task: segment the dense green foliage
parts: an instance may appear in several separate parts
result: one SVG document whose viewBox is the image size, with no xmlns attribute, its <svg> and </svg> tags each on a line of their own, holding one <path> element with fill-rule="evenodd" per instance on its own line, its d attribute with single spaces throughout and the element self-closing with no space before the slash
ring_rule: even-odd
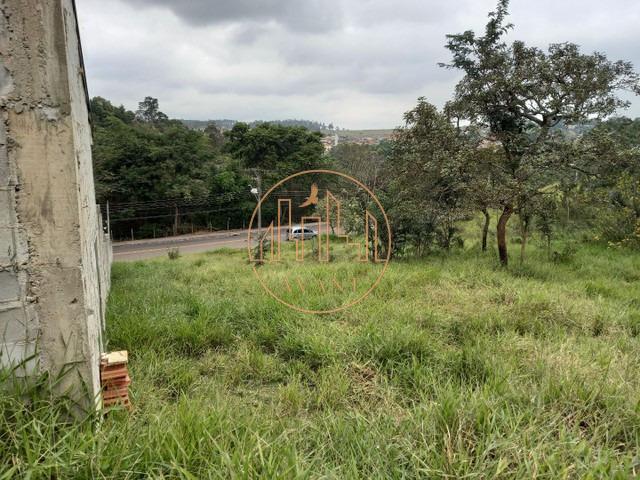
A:
<svg viewBox="0 0 640 480">
<path fill-rule="evenodd" d="M 122 107 L 114 107 L 107 101 L 97 96 L 91 102 L 94 137 L 94 159 L 98 202 L 103 203 L 108 200 L 113 203 L 135 202 L 171 198 L 185 198 L 206 195 L 208 190 L 207 177 L 215 167 L 215 151 L 205 135 L 199 132 L 187 129 L 180 122 L 168 120 L 161 112 L 146 112 L 138 117 Z"/>
<path fill-rule="evenodd" d="M 324 149 L 320 141 L 321 134 L 310 131 L 302 127 L 288 127 L 277 124 L 264 123 L 251 128 L 248 124 L 238 123 L 229 131 L 225 135 L 227 139 L 226 150 L 235 159 L 241 162 L 246 169 L 259 169 L 262 173 L 263 180 L 268 184 L 272 184 L 294 173 L 323 166 L 322 160 Z"/>
<path fill-rule="evenodd" d="M 394 148 L 384 169 L 384 196 L 393 226 L 396 254 L 413 245 L 418 255 L 433 244 L 448 249 L 452 246 L 459 222 L 470 215 L 465 196 L 472 177 L 470 169 L 474 164 L 470 155 L 472 151 L 447 118 L 421 98 L 416 108 L 405 115 L 406 127 L 398 131 Z"/>
<path fill-rule="evenodd" d="M 164 235 L 205 228 L 241 227 L 256 203 L 249 193 L 248 185 L 255 182 L 256 172 L 261 172 L 267 185 L 295 171 L 324 165 L 321 135 L 299 127 L 260 123 L 251 129 L 247 124 L 237 123 L 231 130 L 223 132 L 212 124 L 203 131 L 189 129 L 181 121 L 168 119 L 159 109 L 157 100 L 147 96 L 136 113 L 114 106 L 106 100 L 98 97 L 91 100 L 94 141 L 93 150 L 97 197 L 105 212 L 109 201 L 114 238 L 129 236 L 130 230 L 135 229 L 137 236 Z"/>
<path fill-rule="evenodd" d="M 356 145 L 340 145 L 331 152 L 334 167 L 361 179 L 375 191 L 385 206 L 393 229 L 394 255 L 419 255 L 441 248 L 447 250 L 461 245 L 460 225 L 481 212 L 484 220 L 477 233 L 486 249 L 492 219 L 502 214 L 502 196 L 506 190 L 519 191 L 514 209 L 519 222 L 513 232 L 517 235 L 521 261 L 525 258 L 526 246 L 532 235 L 540 235 L 546 240 L 550 256 L 555 235 L 568 231 L 580 232 L 610 246 L 640 247 L 640 142 L 640 119 L 613 118 L 603 122 L 592 122 L 581 136 L 568 135 L 566 129 L 558 129 L 531 163 L 537 168 L 520 170 L 518 176 L 510 179 L 504 174 L 505 154 L 499 141 L 486 139 L 482 131 L 474 127 L 456 128 L 447 116 L 421 98 L 416 107 L 405 115 L 405 126 L 397 130 L 393 141 L 376 146 Z M 355 205 L 357 214 L 364 205 Z"/>
</svg>

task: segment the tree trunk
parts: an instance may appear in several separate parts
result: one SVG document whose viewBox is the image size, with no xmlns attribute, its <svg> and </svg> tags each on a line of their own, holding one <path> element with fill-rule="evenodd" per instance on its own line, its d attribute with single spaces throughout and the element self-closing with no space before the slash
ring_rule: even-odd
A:
<svg viewBox="0 0 640 480">
<path fill-rule="evenodd" d="M 522 216 L 520 219 L 521 239 L 520 262 L 521 264 L 524 263 L 526 246 L 528 238 L 529 227 L 530 223 L 530 217 L 526 216 L 523 220 Z"/>
<path fill-rule="evenodd" d="M 522 230 L 522 240 L 520 252 L 520 264 L 524 263 L 525 253 L 528 234 L 527 229 L 528 231 L 526 224 L 524 224 Z"/>
<path fill-rule="evenodd" d="M 487 239 L 489 227 L 490 219 L 490 215 L 487 209 L 485 207 L 482 211 L 484 215 L 485 219 L 482 231 L 482 252 L 486 252 L 487 248 Z"/>
<path fill-rule="evenodd" d="M 509 204 L 505 205 L 502 213 L 499 218 L 497 226 L 497 239 L 500 262 L 503 266 L 508 266 L 508 254 L 506 240 L 506 229 L 507 223 L 509 219 L 513 212 L 513 206 Z"/>
</svg>

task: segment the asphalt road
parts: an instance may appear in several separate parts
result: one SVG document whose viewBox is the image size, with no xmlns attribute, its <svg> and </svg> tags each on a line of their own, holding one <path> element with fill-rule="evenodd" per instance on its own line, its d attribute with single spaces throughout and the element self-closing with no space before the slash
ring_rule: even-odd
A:
<svg viewBox="0 0 640 480">
<path fill-rule="evenodd" d="M 247 248 L 247 231 L 238 230 L 237 231 L 219 232 L 208 234 L 199 234 L 153 239 L 119 242 L 113 242 L 114 261 L 134 261 L 168 255 L 167 251 L 171 248 L 179 248 L 180 253 L 197 253 L 225 247 L 232 248 Z"/>
<path fill-rule="evenodd" d="M 190 253 L 198 253 L 223 248 L 247 248 L 247 240 L 248 230 L 232 230 L 228 231 L 160 238 L 120 242 L 113 242 L 114 261 L 133 261 L 147 259 L 167 255 L 167 251 L 171 248 L 179 248 L 181 254 Z M 307 226 L 317 229 L 315 223 Z"/>
</svg>

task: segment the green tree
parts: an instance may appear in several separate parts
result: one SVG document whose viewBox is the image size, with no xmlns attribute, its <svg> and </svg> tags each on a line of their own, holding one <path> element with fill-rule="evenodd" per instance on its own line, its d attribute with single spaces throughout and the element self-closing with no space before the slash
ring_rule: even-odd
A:
<svg viewBox="0 0 640 480">
<path fill-rule="evenodd" d="M 135 116 L 138 121 L 148 123 L 159 123 L 167 121 L 168 119 L 167 115 L 160 111 L 158 99 L 149 96 L 139 103 Z"/>
<path fill-rule="evenodd" d="M 627 106 L 628 102 L 621 100 L 616 93 L 623 88 L 640 94 L 638 76 L 629 62 L 608 60 L 602 53 L 582 54 L 578 46 L 572 43 L 554 44 L 545 52 L 535 47 L 528 47 L 520 40 L 507 45 L 503 37 L 513 25 L 505 23 L 508 13 L 508 0 L 500 0 L 496 10 L 491 13 L 483 36 L 476 36 L 473 31 L 448 36 L 447 48 L 452 52 L 452 60 L 446 67 L 463 70 L 464 76 L 456 87 L 455 98 L 451 106 L 458 116 L 485 127 L 501 144 L 505 154 L 502 168 L 505 174 L 503 184 L 497 185 L 499 201 L 502 212 L 497 225 L 497 237 L 500 260 L 505 266 L 508 262 L 506 228 L 510 217 L 516 211 L 518 198 L 525 201 L 539 190 L 535 179 L 542 179 L 550 165 L 539 158 L 551 128 L 562 122 L 569 124 L 593 118 L 601 118 Z"/>
<path fill-rule="evenodd" d="M 331 156 L 334 160 L 334 166 L 340 171 L 352 176 L 374 191 L 382 182 L 381 176 L 385 160 L 384 154 L 379 146 L 375 145 L 363 145 L 351 143 L 344 143 L 336 145 L 331 151 Z"/>
<path fill-rule="evenodd" d="M 93 97 L 90 101 L 90 114 L 93 127 L 100 126 L 104 127 L 108 122 L 110 117 L 114 117 L 126 124 L 131 124 L 135 119 L 135 115 L 133 112 L 126 110 L 124 106 L 115 107 L 110 101 L 98 96 L 99 97 Z"/>
<path fill-rule="evenodd" d="M 225 150 L 246 169 L 259 169 L 263 174 L 265 186 L 272 184 L 296 172 L 325 166 L 324 149 L 321 141 L 322 135 L 318 132 L 312 132 L 303 127 L 293 126 L 284 126 L 279 124 L 263 123 L 251 128 L 245 123 L 240 122 L 224 134 L 226 138 Z"/>
<path fill-rule="evenodd" d="M 225 142 L 224 132 L 214 123 L 209 123 L 204 130 L 204 132 L 208 137 L 213 147 L 220 151 L 223 147 Z"/>
<path fill-rule="evenodd" d="M 487 249 L 487 241 L 491 217 L 490 211 L 498 202 L 496 195 L 496 184 L 501 181 L 502 173 L 499 167 L 504 161 L 502 151 L 490 142 L 478 138 L 472 133 L 465 134 L 467 162 L 465 166 L 465 174 L 466 200 L 471 210 L 479 210 L 483 216 L 483 221 L 481 233 L 481 249 L 484 253 Z"/>
<path fill-rule="evenodd" d="M 416 107 L 405 114 L 405 126 L 397 130 L 394 150 L 386 166 L 384 177 L 387 181 L 384 188 L 385 203 L 394 232 L 395 249 L 400 250 L 407 246 L 412 246 L 420 253 L 434 242 L 442 248 L 449 249 L 457 237 L 457 223 L 468 216 L 467 187 L 470 177 L 468 148 L 447 117 L 421 97 Z"/>
<path fill-rule="evenodd" d="M 625 117 L 616 117 L 608 119 L 607 121 L 597 124 L 592 133 L 603 132 L 607 132 L 616 143 L 622 147 L 627 148 L 640 147 L 640 118 L 632 119 Z"/>
<path fill-rule="evenodd" d="M 613 245 L 640 246 L 640 138 L 633 135 L 635 123 L 616 119 L 599 125 L 563 151 L 562 155 L 569 160 L 567 167 L 574 175 L 570 176 L 572 191 L 583 195 L 586 191 L 588 202 L 593 209 L 590 221 L 598 229 L 598 237 L 609 242 Z"/>
<path fill-rule="evenodd" d="M 98 203 L 125 204 L 145 202 L 159 206 L 162 211 L 144 211 L 134 208 L 117 212 L 120 217 L 134 217 L 129 226 L 141 227 L 154 222 L 171 224 L 173 218 L 161 219 L 171 207 L 171 201 L 205 198 L 211 193 L 211 178 L 215 173 L 219 155 L 208 136 L 201 132 L 189 129 L 180 122 L 168 119 L 155 122 L 134 121 L 134 114 L 121 107 L 115 107 L 105 99 L 95 97 L 91 102 L 94 143 L 93 147 L 94 171 Z M 118 224 L 124 231 L 128 224 Z M 156 114 L 154 118 L 159 119 L 163 117 Z"/>
</svg>

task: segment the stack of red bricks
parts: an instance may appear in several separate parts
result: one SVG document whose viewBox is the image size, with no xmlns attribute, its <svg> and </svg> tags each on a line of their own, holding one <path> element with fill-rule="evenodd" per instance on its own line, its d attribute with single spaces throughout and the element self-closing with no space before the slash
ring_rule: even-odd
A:
<svg viewBox="0 0 640 480">
<path fill-rule="evenodd" d="M 131 382 L 128 372 L 128 351 L 119 351 L 102 354 L 100 367 L 103 405 L 104 408 L 119 406 L 129 409 L 131 408 L 128 391 L 128 387 Z"/>
</svg>

